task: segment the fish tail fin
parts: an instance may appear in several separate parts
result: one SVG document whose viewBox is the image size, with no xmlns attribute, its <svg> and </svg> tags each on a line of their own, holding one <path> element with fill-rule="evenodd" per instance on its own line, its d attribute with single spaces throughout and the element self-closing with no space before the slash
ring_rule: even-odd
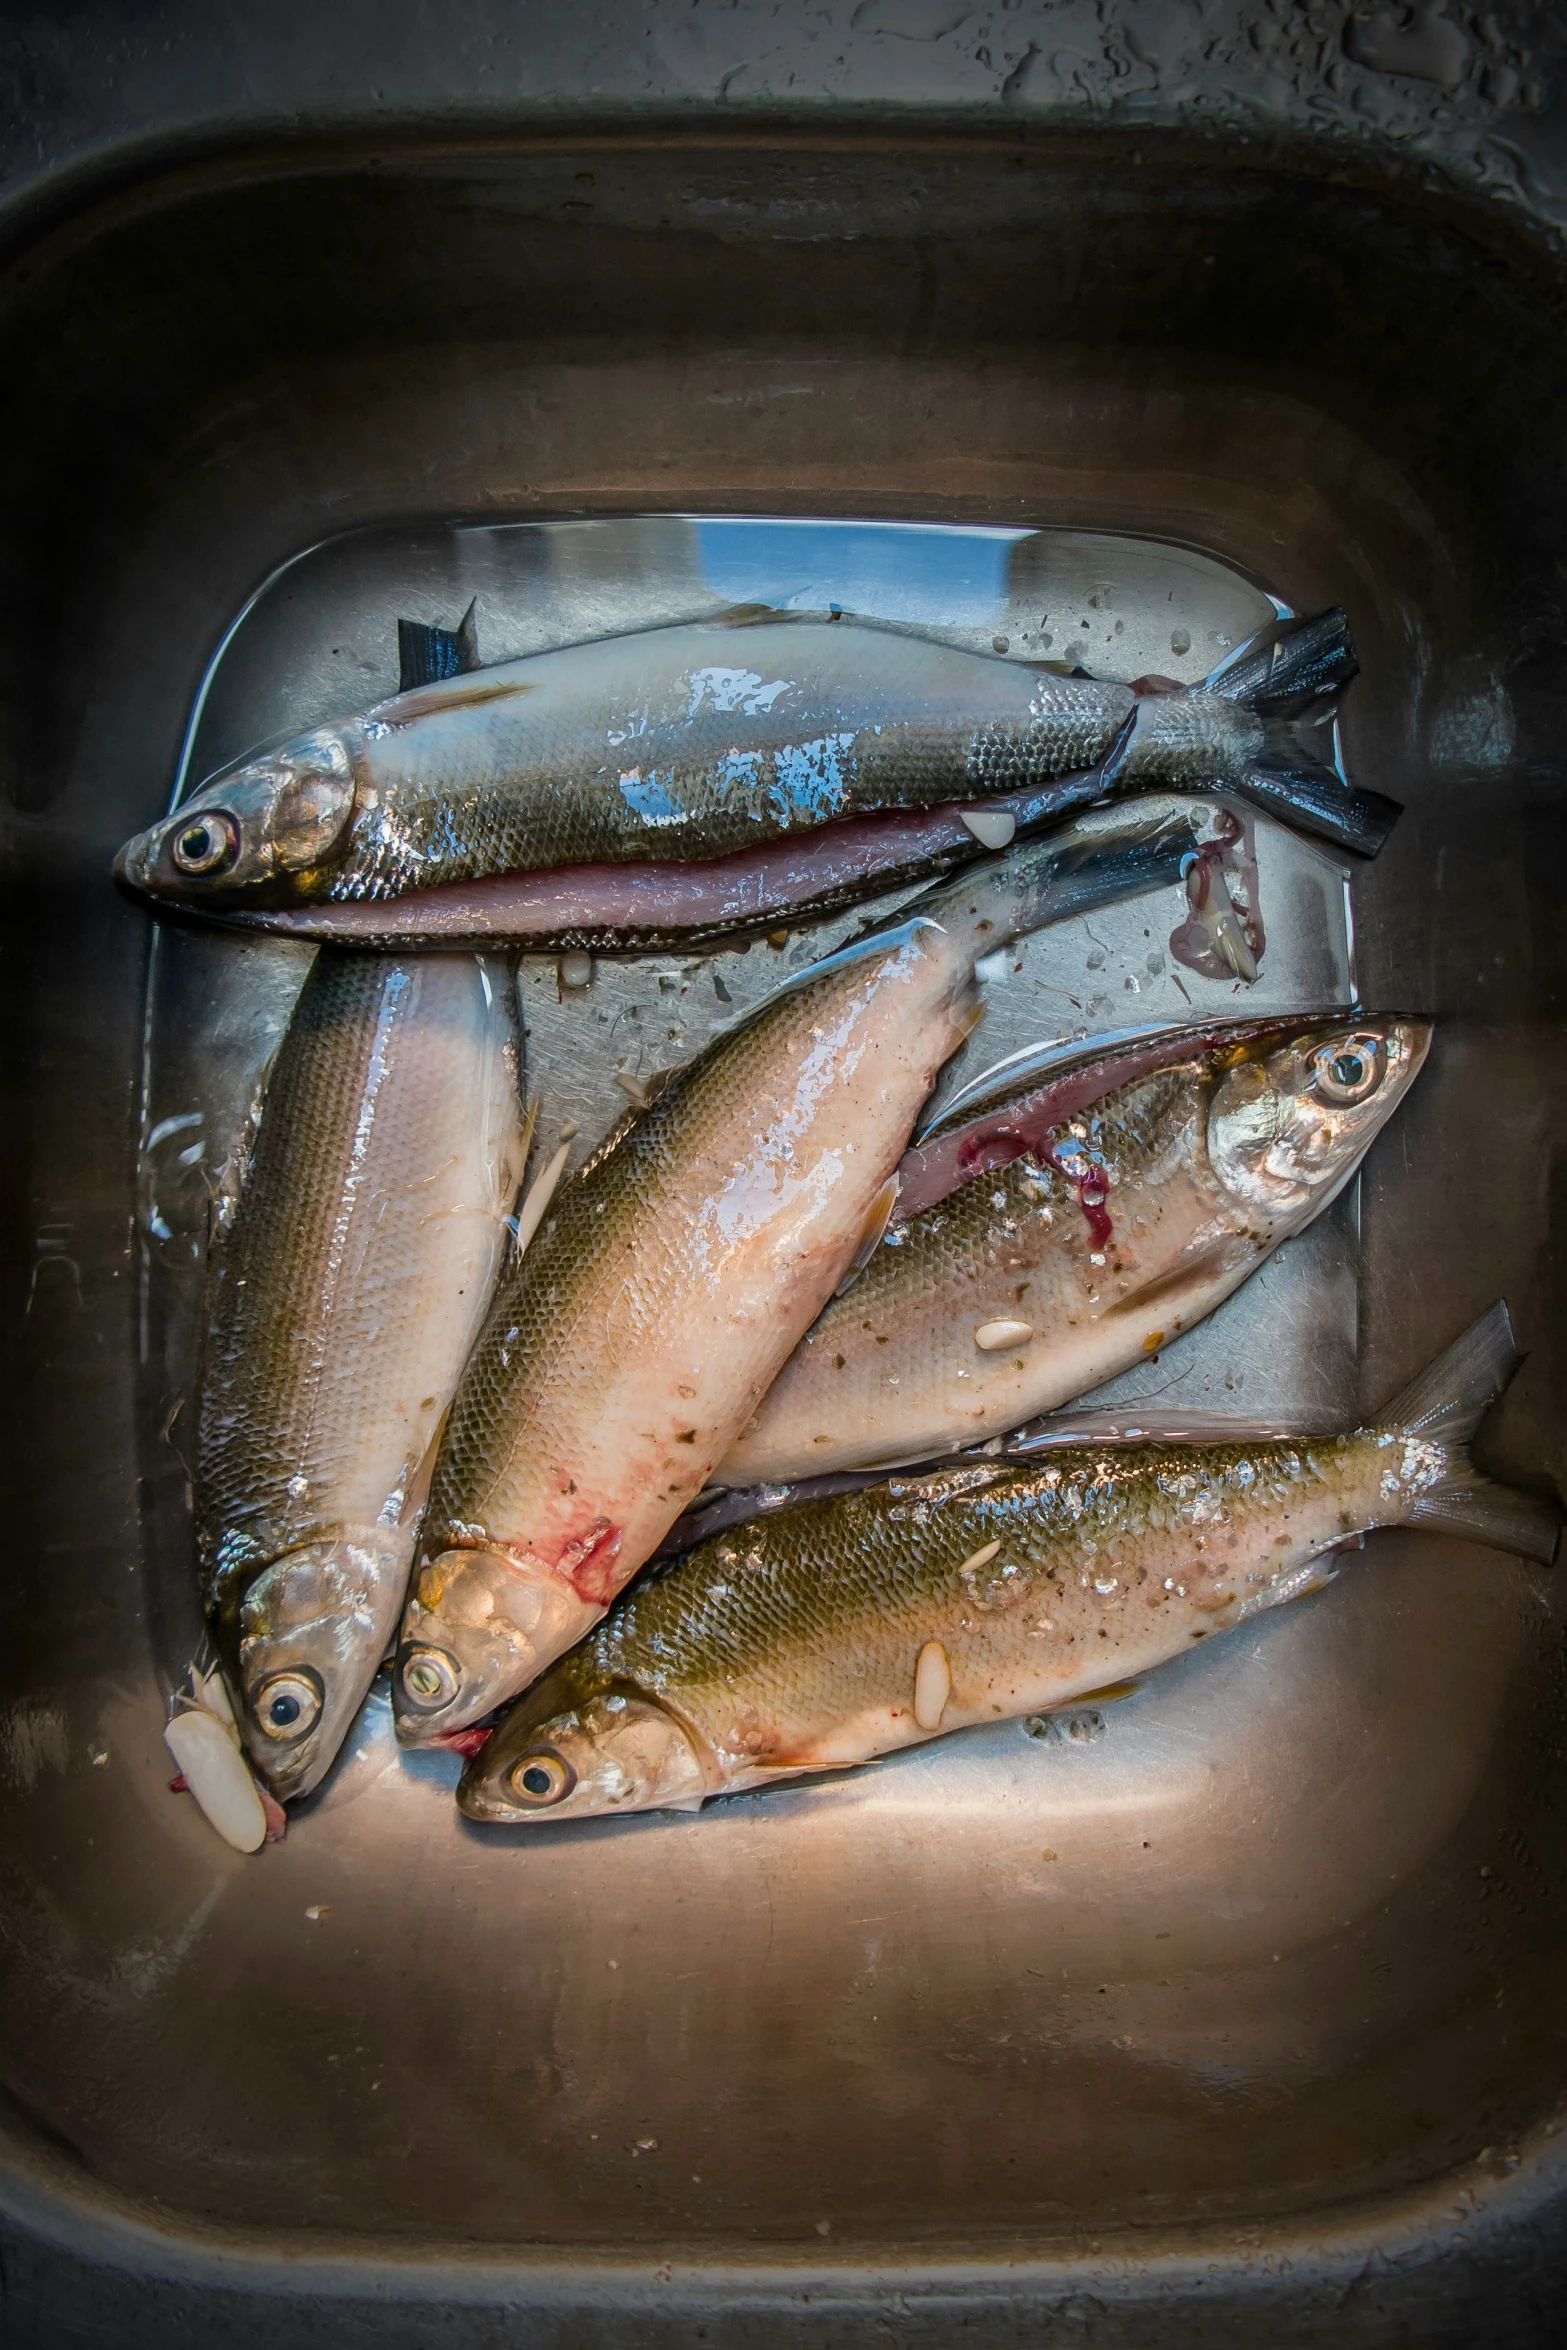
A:
<svg viewBox="0 0 1567 2350">
<path fill-rule="evenodd" d="M 1177 881 L 1198 844 L 1190 804 L 1168 795 L 1150 794 L 1090 812 L 1065 828 L 1006 853 L 976 874 L 994 873 L 999 886 L 985 911 L 991 919 L 992 945 Z M 975 869 L 956 879 L 945 894 L 953 905 L 975 895 Z"/>
<path fill-rule="evenodd" d="M 1234 778 L 1234 788 L 1249 801 L 1279 819 L 1369 858 L 1378 854 L 1403 810 L 1401 804 L 1387 795 L 1350 785 L 1332 764 L 1313 756 L 1302 744 L 1299 728 L 1282 718 L 1265 722 L 1263 746 Z"/>
<path fill-rule="evenodd" d="M 1204 680 L 1202 690 L 1217 693 L 1264 718 L 1297 716 L 1314 702 L 1336 696 L 1358 674 L 1359 665 L 1344 609 L 1338 605 L 1313 616 L 1274 621 L 1235 648 Z"/>
<path fill-rule="evenodd" d="M 1402 1389 L 1378 1415 L 1378 1425 L 1449 1446 L 1463 1446 L 1471 1440 L 1487 1411 L 1506 1388 L 1522 1363 L 1506 1303 L 1499 1300 L 1446 1350 Z"/>
<path fill-rule="evenodd" d="M 1433 1530 L 1441 1531 L 1547 1566 L 1555 1563 L 1561 1530 L 1560 1512 L 1543 1498 L 1490 1482 L 1471 1468 L 1465 1455 L 1450 1474 L 1421 1497 L 1412 1510 L 1412 1521 Z"/>
<path fill-rule="evenodd" d="M 1390 1402 L 1378 1419 L 1383 1426 L 1440 1445 L 1445 1456 L 1443 1476 L 1416 1500 L 1411 1521 L 1548 1565 L 1555 1560 L 1562 1517 L 1554 1502 L 1487 1481 L 1473 1466 L 1468 1447 L 1484 1416 L 1514 1376 L 1522 1361 L 1505 1302 L 1498 1301 Z"/>
<path fill-rule="evenodd" d="M 1219 694 L 1264 722 L 1263 746 L 1234 779 L 1237 790 L 1268 812 L 1368 857 L 1378 853 L 1401 812 L 1400 804 L 1382 794 L 1360 790 L 1347 783 L 1335 766 L 1312 753 L 1291 722 L 1315 705 L 1331 705 L 1360 669 L 1344 609 L 1336 606 L 1313 616 L 1273 622 L 1246 640 L 1206 677 L 1201 690 Z"/>
<path fill-rule="evenodd" d="M 1180 880 L 1184 865 L 1199 847 L 1191 802 L 1167 793 L 1149 792 L 1088 810 L 1068 824 L 1039 837 L 1030 837 L 941 881 L 898 911 L 959 935 L 974 954 L 983 955 L 1037 929 Z M 872 932 L 867 939 L 839 952 L 844 959 L 900 934 Z M 809 981 L 837 958 L 829 958 L 798 976 Z"/>
</svg>

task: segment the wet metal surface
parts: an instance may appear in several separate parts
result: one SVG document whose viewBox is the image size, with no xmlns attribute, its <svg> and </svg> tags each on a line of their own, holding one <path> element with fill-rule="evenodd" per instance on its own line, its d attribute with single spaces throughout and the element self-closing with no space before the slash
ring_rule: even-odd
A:
<svg viewBox="0 0 1567 2350">
<path fill-rule="evenodd" d="M 231 2337 L 424 2342 L 421 2297 L 449 2309 L 449 2340 L 573 2339 L 869 2341 L 894 2307 L 908 2340 L 1014 2340 L 1039 2310 L 1087 2341 L 1371 2339 L 1402 2294 L 1447 2323 L 1433 2262 L 1478 2294 L 1505 2231 L 1511 2340 L 1550 2339 L 1516 2281 L 1551 2256 L 1567 1879 L 1562 1599 L 1550 1576 L 1428 1537 L 1376 1537 L 1326 1594 L 1232 1636 L 1056 1737 L 1009 1724 L 834 1783 L 521 1841 L 456 1823 L 446 1761 L 400 1762 L 374 1709 L 329 1787 L 260 1861 L 227 1854 L 166 1782 L 160 1697 L 195 1635 L 179 1430 L 205 1194 L 302 967 L 274 946 L 182 936 L 183 1042 L 155 997 L 153 1093 L 141 1100 L 148 926 L 106 883 L 113 846 L 168 800 L 193 702 L 227 616 L 301 548 L 213 673 L 203 754 L 387 690 L 399 613 L 452 623 L 473 591 L 449 518 L 498 522 L 661 507 L 1087 530 L 1206 550 L 1251 597 L 1348 605 L 1365 665 L 1343 719 L 1350 771 L 1409 803 L 1385 856 L 1355 877 L 1354 974 L 1366 1001 L 1440 1015 L 1431 1064 L 1348 1205 L 1237 1300 L 1267 1337 L 1202 1333 L 1204 1377 L 1272 1409 L 1303 1380 L 1373 1405 L 1497 1294 L 1509 1297 L 1530 1361 L 1486 1440 L 1499 1467 L 1561 1477 L 1567 1316 L 1551 1216 L 1563 1139 L 1559 547 L 1561 330 L 1537 286 L 1436 211 L 1261 172 L 992 157 L 554 152 L 198 186 L 100 220 L 5 297 L 0 332 L 23 417 L 5 445 L 14 527 L 3 573 L 17 1058 L 6 1318 L 17 1348 L 0 1735 L 7 2276 L 37 2340 L 146 2339 L 198 2306 Z M 1321 858 L 1268 907 L 1316 942 L 1312 987 L 1351 973 Z M 1125 1000 L 1147 925 L 1090 969 L 997 974 L 986 1052 L 1034 978 Z M 536 972 L 535 1059 L 567 1101 L 566 995 Z M 576 607 L 625 625 L 619 553 Z"/>
</svg>

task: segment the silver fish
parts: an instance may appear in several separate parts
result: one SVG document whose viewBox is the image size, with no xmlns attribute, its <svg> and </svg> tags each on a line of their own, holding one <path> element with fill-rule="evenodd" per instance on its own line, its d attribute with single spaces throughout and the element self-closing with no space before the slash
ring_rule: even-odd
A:
<svg viewBox="0 0 1567 2350">
<path fill-rule="evenodd" d="M 459 1388 L 437 1461 L 393 1686 L 399 1736 L 419 1744 L 459 1731 L 520 1689 L 589 1627 L 700 1489 L 857 1253 L 873 1245 L 892 1203 L 891 1176 L 936 1071 L 972 1024 L 974 962 L 1018 931 L 1167 881 L 1190 852 L 1198 803 L 1146 798 L 1084 818 L 1067 833 L 991 861 L 928 895 L 915 918 L 810 970 L 675 1076 L 651 1106 L 562 1184 L 536 1237 L 502 1283 Z"/>
<path fill-rule="evenodd" d="M 231 1228 L 214 1246 L 193 1485 L 198 1542 L 215 1636 L 241 1698 L 241 1725 L 248 1750 L 277 1797 L 304 1796 L 323 1778 L 387 1650 L 403 1598 L 434 1440 L 502 1259 L 523 1149 L 514 994 L 507 971 L 462 956 L 390 961 L 325 951 L 314 964 L 269 1078 L 257 1136 Z"/>
<path fill-rule="evenodd" d="M 708 1797 L 876 1758 L 953 1730 L 1068 1704 L 1146 1673 L 1214 1632 L 1296 1597 L 1328 1577 L 1327 1554 L 1367 1529 L 1426 1525 L 1548 1564 L 1556 1550 L 1560 1512 L 1552 1505 L 1483 1481 L 1469 1463 L 1469 1438 L 1518 1362 L 1505 1306 L 1497 1306 L 1367 1426 L 1337 1437 L 1060 1449 L 1038 1464 L 972 1463 L 798 1506 L 708 1542 L 628 1593 L 605 1623 L 515 1708 L 465 1771 L 457 1800 L 474 1819 L 528 1824 L 658 1808 L 696 1809 Z"/>
<path fill-rule="evenodd" d="M 902 1163 L 900 1199 L 884 1238 L 852 1286 L 824 1310 L 715 1474 L 719 1483 L 781 1482 L 873 1463 L 924 1458 L 987 1438 L 1075 1398 L 1149 1356 L 1228 1297 L 1276 1247 L 1310 1223 L 1338 1195 L 1422 1065 L 1431 1033 L 1426 1022 L 1339 1013 L 1309 1023 L 1301 1016 L 1157 1034 L 1104 1053 L 1086 1047 L 930 1137 Z"/>
<path fill-rule="evenodd" d="M 1378 795 L 1354 791 L 1294 734 L 1292 715 L 1332 697 L 1356 669 L 1342 612 L 1276 625 L 1200 689 L 1102 682 L 951 647 L 871 624 L 776 615 L 658 629 L 539 654 L 427 685 L 239 762 L 122 850 L 116 872 L 136 895 L 226 921 L 367 945 L 500 942 L 577 946 L 681 941 L 814 912 L 1001 843 L 988 823 L 1034 828 L 1104 794 L 1171 786 L 1230 787 L 1300 824 L 1367 851 L 1379 846 L 1397 810 Z"/>
</svg>

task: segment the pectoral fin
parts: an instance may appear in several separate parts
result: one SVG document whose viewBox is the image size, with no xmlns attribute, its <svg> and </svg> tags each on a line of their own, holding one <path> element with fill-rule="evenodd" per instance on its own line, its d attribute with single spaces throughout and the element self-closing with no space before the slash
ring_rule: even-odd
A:
<svg viewBox="0 0 1567 2350">
<path fill-rule="evenodd" d="M 1120 1316 L 1141 1313 L 1155 1305 L 1166 1305 L 1186 1291 L 1203 1286 L 1221 1277 L 1233 1268 L 1237 1244 L 1233 1238 L 1226 1237 L 1179 1261 L 1135 1290 L 1115 1300 L 1108 1309 L 1111 1315 Z M 1242 1255 L 1249 1253 L 1241 1243 Z"/>
<path fill-rule="evenodd" d="M 896 1170 L 877 1192 L 868 1211 L 855 1252 L 834 1294 L 839 1297 L 849 1288 L 868 1262 L 881 1240 L 891 1219 L 898 1195 L 899 1177 Z"/>
<path fill-rule="evenodd" d="M 529 681 L 513 678 L 497 678 L 480 671 L 470 679 L 450 679 L 398 695 L 395 704 L 382 705 L 373 715 L 389 726 L 401 726 L 417 720 L 521 695 L 536 689 Z"/>
<path fill-rule="evenodd" d="M 449 1403 L 435 1424 L 424 1452 L 405 1485 L 403 1505 L 396 1522 L 399 1528 L 411 1529 L 416 1525 L 427 1501 L 438 1451 L 450 1414 Z"/>
</svg>

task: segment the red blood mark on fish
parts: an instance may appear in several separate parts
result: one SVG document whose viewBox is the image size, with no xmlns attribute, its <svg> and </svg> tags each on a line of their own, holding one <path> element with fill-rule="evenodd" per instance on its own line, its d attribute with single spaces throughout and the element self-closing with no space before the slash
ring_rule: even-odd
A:
<svg viewBox="0 0 1567 2350">
<path fill-rule="evenodd" d="M 470 1727 L 441 1734 L 429 1742 L 433 1745 L 446 1748 L 470 1760 L 482 1750 L 494 1733 L 491 1727 Z"/>
<path fill-rule="evenodd" d="M 1297 1014 L 1209 1029 L 1185 1028 L 1115 1052 L 1091 1057 L 1043 1081 L 1037 1089 L 935 1137 L 905 1154 L 898 1171 L 899 1187 L 890 1222 L 901 1223 L 935 1205 L 963 1185 L 1027 1155 L 1048 1157 L 1052 1135 L 1066 1119 L 1094 1105 L 1122 1086 L 1225 1045 L 1246 1046 L 1297 1031 L 1310 1023 L 1310 1015 Z"/>
<path fill-rule="evenodd" d="M 899 1189 L 891 1220 L 901 1223 L 929 1208 L 960 1187 L 1027 1154 L 1047 1161 L 1052 1137 L 1063 1121 L 1138 1077 L 1190 1059 L 1218 1040 L 1187 1031 L 1114 1056 L 1101 1057 L 1045 1082 L 1037 1090 L 906 1153 L 899 1169 Z"/>
<path fill-rule="evenodd" d="M 1109 1182 L 1107 1169 L 1094 1164 L 1079 1172 L 1053 1159 L 1054 1164 L 1076 1187 L 1080 1206 L 1088 1224 L 1093 1247 L 1102 1252 L 1112 1238 L 1113 1226 L 1107 1206 Z"/>
<path fill-rule="evenodd" d="M 168 1781 L 168 1791 L 172 1793 L 181 1794 L 189 1792 L 189 1784 L 182 1772 Z"/>
<path fill-rule="evenodd" d="M 620 1582 L 613 1569 L 621 1547 L 623 1530 L 599 1518 L 585 1535 L 565 1545 L 555 1564 L 555 1571 L 589 1604 L 604 1606 L 616 1595 Z"/>
</svg>

